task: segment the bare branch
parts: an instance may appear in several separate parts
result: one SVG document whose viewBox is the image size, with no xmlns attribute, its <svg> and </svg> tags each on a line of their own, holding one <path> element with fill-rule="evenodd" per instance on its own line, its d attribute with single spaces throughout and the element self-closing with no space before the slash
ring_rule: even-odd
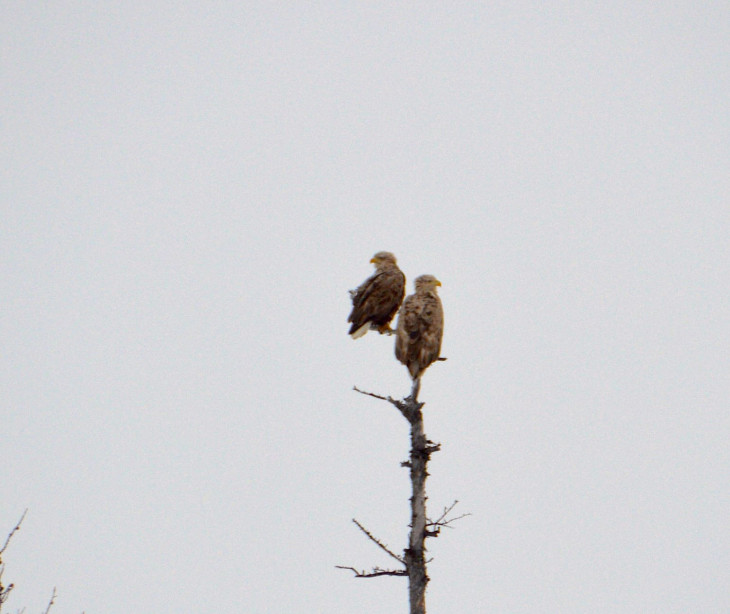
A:
<svg viewBox="0 0 730 614">
<path fill-rule="evenodd" d="M 436 531 L 429 531 L 430 536 L 437 536 L 441 527 L 454 528 L 449 525 L 458 520 L 471 515 L 471 513 L 465 513 L 459 516 L 451 518 L 447 518 L 448 515 L 460 501 L 456 500 L 449 506 L 444 508 L 443 512 L 439 518 L 435 520 L 429 520 L 426 526 L 431 528 L 435 527 Z"/>
<path fill-rule="evenodd" d="M 6 601 L 10 593 L 14 587 L 12 583 L 6 587 L 0 584 L 0 609 L 2 608 L 2 604 Z"/>
<path fill-rule="evenodd" d="M 407 570 L 387 570 L 376 567 L 370 572 L 360 571 L 353 567 L 345 566 L 338 566 L 335 568 L 350 570 L 354 573 L 356 578 L 370 578 L 382 576 L 407 576 Z"/>
<path fill-rule="evenodd" d="M 43 614 L 48 614 L 51 608 L 54 603 L 56 596 L 57 598 L 56 587 L 54 587 L 53 590 L 52 595 L 45 611 Z"/>
<path fill-rule="evenodd" d="M 458 500 L 456 500 L 449 506 L 444 508 L 444 510 L 442 514 L 433 524 L 438 524 L 446 518 L 446 517 L 453 509 L 458 503 Z"/>
<path fill-rule="evenodd" d="M 370 578 L 382 576 L 408 576 L 407 569 L 398 570 L 390 569 L 386 569 L 376 566 L 369 572 L 363 570 L 359 570 L 350 566 L 343 566 L 337 565 L 336 568 L 350 570 L 354 573 L 356 578 Z M 390 556 L 405 566 L 406 564 L 404 558 L 396 554 L 391 550 L 380 540 L 373 535 L 355 519 L 352 519 L 353 523 L 373 542 Z"/>
<path fill-rule="evenodd" d="M 365 395 L 389 402 L 396 407 L 405 418 L 412 424 L 414 413 L 423 405 L 416 402 L 411 401 L 411 397 L 407 397 L 403 400 L 399 400 L 369 392 L 364 391 L 359 389 L 355 386 L 353 386 L 353 390 Z M 416 385 L 414 382 L 414 389 Z"/>
<path fill-rule="evenodd" d="M 354 385 L 352 389 L 364 395 L 370 396 L 375 398 L 389 402 L 397 407 L 402 404 L 402 401 L 396 400 L 389 396 L 387 397 L 373 393 L 361 390 Z"/>
<path fill-rule="evenodd" d="M 440 451 L 441 447 L 441 446 L 440 442 L 439 444 L 435 444 L 430 446 L 426 446 L 424 449 L 424 453 L 428 455 L 432 454 L 433 452 Z"/>
<path fill-rule="evenodd" d="M 449 528 L 453 528 L 451 524 L 459 520 L 472 515 L 471 513 L 465 513 L 461 515 L 456 517 L 455 517 L 443 522 L 437 524 L 437 526 Z M 436 525 L 432 525 L 430 526 L 434 526 Z"/>
<path fill-rule="evenodd" d="M 14 534 L 16 532 L 21 529 L 21 525 L 27 513 L 28 509 L 26 508 L 22 515 L 20 519 L 16 524 L 16 525 L 11 531 L 8 535 L 5 542 L 3 546 L 0 550 L 0 555 L 2 555 L 5 551 L 8 546 L 10 541 Z M 0 561 L 1 563 L 1 556 Z"/>
<path fill-rule="evenodd" d="M 23 521 L 27 513 L 28 509 L 26 508 L 21 517 L 14 527 L 7 536 L 3 546 L 0 550 L 0 609 L 2 608 L 2 604 L 8 599 L 10 593 L 14 587 L 13 582 L 6 587 L 1 582 L 4 569 L 4 565 L 2 563 L 2 555 L 7 548 L 13 536 L 21 527 Z"/>
<path fill-rule="evenodd" d="M 411 394 L 402 400 L 395 399 L 390 396 L 384 396 L 361 390 L 353 385 L 353 389 L 361 394 L 389 402 L 397 408 L 403 416 L 407 419 L 409 423 L 413 424 L 417 414 L 425 404 L 417 401 L 417 397 L 420 387 L 420 377 L 413 381 Z"/>
<path fill-rule="evenodd" d="M 401 563 L 405 564 L 404 558 L 400 556 L 391 551 L 382 541 L 375 537 L 356 520 L 357 519 L 352 519 L 353 523 L 355 523 L 358 527 L 366 536 L 383 550 L 390 556 Z"/>
</svg>

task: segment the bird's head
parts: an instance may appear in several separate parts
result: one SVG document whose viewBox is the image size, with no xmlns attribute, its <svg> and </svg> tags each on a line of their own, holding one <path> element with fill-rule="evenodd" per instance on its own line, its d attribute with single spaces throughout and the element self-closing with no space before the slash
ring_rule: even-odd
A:
<svg viewBox="0 0 730 614">
<path fill-rule="evenodd" d="M 374 264 L 376 268 L 386 263 L 396 265 L 396 258 L 391 252 L 382 251 L 377 253 L 371 258 L 370 262 Z"/>
<path fill-rule="evenodd" d="M 435 288 L 442 285 L 440 281 L 436 277 L 432 275 L 421 275 L 415 279 L 414 284 L 417 292 L 422 292 L 435 291 Z"/>
</svg>

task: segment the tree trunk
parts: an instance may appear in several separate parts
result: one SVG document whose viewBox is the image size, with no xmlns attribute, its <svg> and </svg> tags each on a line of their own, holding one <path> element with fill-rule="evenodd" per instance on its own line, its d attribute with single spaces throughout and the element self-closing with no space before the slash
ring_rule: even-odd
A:
<svg viewBox="0 0 730 614">
<path fill-rule="evenodd" d="M 411 395 L 402 400 L 395 399 L 360 390 L 355 387 L 356 391 L 388 402 L 394 405 L 407 420 L 411 428 L 411 446 L 409 462 L 402 464 L 409 467 L 412 487 L 411 506 L 411 520 L 408 544 L 403 556 L 397 555 L 353 518 L 353 521 L 367 537 L 394 559 L 400 562 L 405 568 L 399 569 L 383 569 L 377 566 L 370 572 L 360 571 L 350 566 L 337 566 L 341 568 L 353 571 L 358 578 L 372 578 L 386 575 L 399 576 L 409 576 L 409 592 L 410 614 L 426 614 L 425 597 L 426 588 L 429 581 L 426 567 L 425 538 L 438 536 L 441 526 L 447 526 L 451 521 L 446 518 L 457 502 L 445 509 L 443 514 L 435 521 L 428 520 L 426 513 L 426 499 L 425 484 L 428 476 L 427 465 L 432 453 L 440 449 L 440 445 L 428 440 L 424 432 L 422 408 L 425 404 L 418 401 L 420 377 L 413 381 Z"/>
<path fill-rule="evenodd" d="M 417 398 L 421 380 L 414 380 L 411 396 L 407 400 L 410 406 L 408 418 L 411 428 L 410 474 L 412 486 L 411 509 L 411 530 L 409 538 L 409 545 L 405 552 L 405 561 L 409 579 L 409 592 L 410 614 L 426 614 L 425 599 L 426 586 L 429 580 L 427 575 L 425 555 L 425 541 L 427 528 L 425 483 L 427 476 L 427 463 L 431 453 L 423 428 L 422 404 L 418 403 Z"/>
</svg>

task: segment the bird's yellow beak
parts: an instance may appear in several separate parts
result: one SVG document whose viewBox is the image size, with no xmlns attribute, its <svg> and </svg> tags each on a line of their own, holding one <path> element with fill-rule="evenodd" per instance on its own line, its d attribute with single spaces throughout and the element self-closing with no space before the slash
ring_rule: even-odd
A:
<svg viewBox="0 0 730 614">
<path fill-rule="evenodd" d="M 435 282 L 435 286 L 442 286 L 441 282 L 437 280 Z"/>
<path fill-rule="evenodd" d="M 378 259 L 373 257 L 372 259 L 371 257 L 370 263 L 377 264 L 378 260 Z"/>
</svg>

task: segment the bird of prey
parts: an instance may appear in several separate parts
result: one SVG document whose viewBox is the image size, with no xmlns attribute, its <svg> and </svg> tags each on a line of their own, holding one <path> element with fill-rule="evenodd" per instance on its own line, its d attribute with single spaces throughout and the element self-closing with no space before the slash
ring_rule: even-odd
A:
<svg viewBox="0 0 730 614">
<path fill-rule="evenodd" d="M 377 252 L 370 261 L 375 265 L 375 273 L 361 284 L 357 289 L 351 292 L 353 307 L 347 321 L 351 323 L 349 333 L 354 340 L 367 333 L 369 329 L 377 329 L 381 334 L 385 333 L 392 334 L 392 330 L 389 325 L 397 312 L 405 294 L 405 276 L 398 267 L 395 256 L 389 252 Z"/>
<path fill-rule="evenodd" d="M 423 275 L 415 279 L 415 293 L 406 298 L 399 313 L 396 330 L 395 355 L 408 369 L 413 380 L 417 379 L 432 363 L 439 359 L 442 339 L 444 322 L 442 305 L 436 289 L 442 283 L 432 275 Z"/>
</svg>

